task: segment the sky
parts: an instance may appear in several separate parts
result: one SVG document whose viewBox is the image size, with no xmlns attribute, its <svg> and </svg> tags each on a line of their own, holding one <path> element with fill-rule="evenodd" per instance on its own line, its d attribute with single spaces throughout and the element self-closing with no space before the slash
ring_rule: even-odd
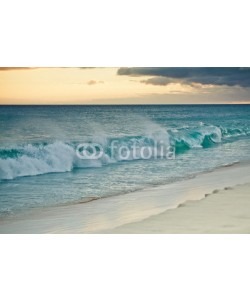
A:
<svg viewBox="0 0 250 300">
<path fill-rule="evenodd" d="M 28 68 L 0 67 L 0 104 L 204 104 L 227 104 L 239 103 L 241 104 L 250 103 L 250 68 L 179 68 L 155 67 L 107 68 L 32 68 Z"/>
</svg>

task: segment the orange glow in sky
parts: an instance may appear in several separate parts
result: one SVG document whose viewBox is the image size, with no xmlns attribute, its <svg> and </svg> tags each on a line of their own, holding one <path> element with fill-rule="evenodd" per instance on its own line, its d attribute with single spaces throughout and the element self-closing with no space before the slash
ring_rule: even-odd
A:
<svg viewBox="0 0 250 300">
<path fill-rule="evenodd" d="M 38 68 L 22 69 L 12 68 L 5 70 L 0 67 L 0 104 L 126 104 L 183 103 L 226 103 L 230 102 L 243 103 L 250 103 L 250 97 L 246 98 L 247 93 L 245 91 L 241 96 L 242 89 L 219 87 L 211 85 L 194 84 L 190 85 L 179 82 L 172 82 L 166 85 L 156 85 L 146 83 L 150 76 L 121 76 L 117 75 L 118 68 Z"/>
</svg>

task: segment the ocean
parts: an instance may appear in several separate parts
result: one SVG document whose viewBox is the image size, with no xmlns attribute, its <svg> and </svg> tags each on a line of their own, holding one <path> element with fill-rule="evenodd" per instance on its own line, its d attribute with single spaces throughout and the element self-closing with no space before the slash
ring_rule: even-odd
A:
<svg viewBox="0 0 250 300">
<path fill-rule="evenodd" d="M 0 216 L 13 215 L 36 208 L 52 207 L 94 201 L 96 206 L 106 197 L 128 193 L 154 186 L 163 185 L 184 180 L 215 169 L 250 160 L 250 105 L 165 105 L 77 106 L 16 106 L 0 106 Z"/>
</svg>

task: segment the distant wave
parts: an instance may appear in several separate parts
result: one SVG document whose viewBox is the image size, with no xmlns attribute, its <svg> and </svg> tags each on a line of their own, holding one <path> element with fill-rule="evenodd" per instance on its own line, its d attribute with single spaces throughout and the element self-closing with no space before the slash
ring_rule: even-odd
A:
<svg viewBox="0 0 250 300">
<path fill-rule="evenodd" d="M 220 143 L 225 139 L 240 136 L 248 135 L 249 131 L 235 128 L 223 128 L 216 126 L 201 124 L 197 127 L 191 127 L 185 126 L 178 128 L 167 130 L 162 128 L 143 136 L 122 136 L 112 138 L 108 137 L 102 138 L 94 137 L 86 142 L 93 143 L 97 143 L 101 144 L 104 150 L 104 155 L 96 160 L 82 160 L 77 157 L 75 149 L 79 143 L 68 143 L 61 141 L 56 141 L 52 143 L 29 144 L 5 148 L 0 148 L 0 179 L 12 179 L 24 176 L 31 176 L 49 173 L 60 172 L 69 172 L 76 168 L 101 167 L 104 165 L 126 160 L 134 160 L 135 158 L 131 155 L 125 159 L 119 155 L 119 151 L 111 154 L 111 147 L 112 141 L 116 141 L 118 146 L 124 146 L 131 148 L 135 143 L 139 152 L 142 147 L 154 147 L 154 143 L 161 141 L 166 146 L 174 146 L 176 150 L 176 154 L 180 154 L 189 149 L 198 148 L 207 148 Z"/>
</svg>

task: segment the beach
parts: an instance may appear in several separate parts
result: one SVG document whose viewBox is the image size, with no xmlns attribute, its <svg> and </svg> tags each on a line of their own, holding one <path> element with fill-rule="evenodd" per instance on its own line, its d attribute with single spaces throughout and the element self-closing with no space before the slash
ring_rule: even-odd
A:
<svg viewBox="0 0 250 300">
<path fill-rule="evenodd" d="M 35 209 L 12 216 L 0 218 L 0 233 L 250 233 L 250 202 L 249 198 L 250 186 L 250 180 L 249 163 L 240 163 L 218 168 L 210 172 L 205 172 L 191 178 L 169 184 L 152 187 L 133 192 L 95 200 L 90 202 Z"/>
<path fill-rule="evenodd" d="M 246 184 L 233 187 L 228 187 L 222 190 L 214 190 L 212 194 L 208 194 L 205 198 L 197 201 L 188 201 L 179 205 L 176 209 L 168 210 L 163 213 L 153 216 L 139 222 L 131 223 L 114 229 L 109 233 L 145 233 L 149 234 L 156 233 L 179 233 L 183 234 L 188 233 L 200 233 L 223 234 L 227 233 L 231 234 L 236 233 L 250 233 L 250 184 Z"/>
<path fill-rule="evenodd" d="M 103 106 L 79 105 L 9 106 L 1 106 L 1 120 L 0 173 L 0 233 L 107 233 L 131 223 L 136 223 L 168 211 L 179 211 L 180 204 L 201 200 L 215 191 L 222 191 L 226 188 L 250 183 L 249 161 L 250 153 L 250 106 L 246 105 L 130 105 L 120 106 L 115 105 Z M 176 231 L 174 220 L 169 232 Z M 163 228 L 158 228 L 156 232 L 161 232 Z M 181 231 L 187 230 L 185 226 Z"/>
</svg>

